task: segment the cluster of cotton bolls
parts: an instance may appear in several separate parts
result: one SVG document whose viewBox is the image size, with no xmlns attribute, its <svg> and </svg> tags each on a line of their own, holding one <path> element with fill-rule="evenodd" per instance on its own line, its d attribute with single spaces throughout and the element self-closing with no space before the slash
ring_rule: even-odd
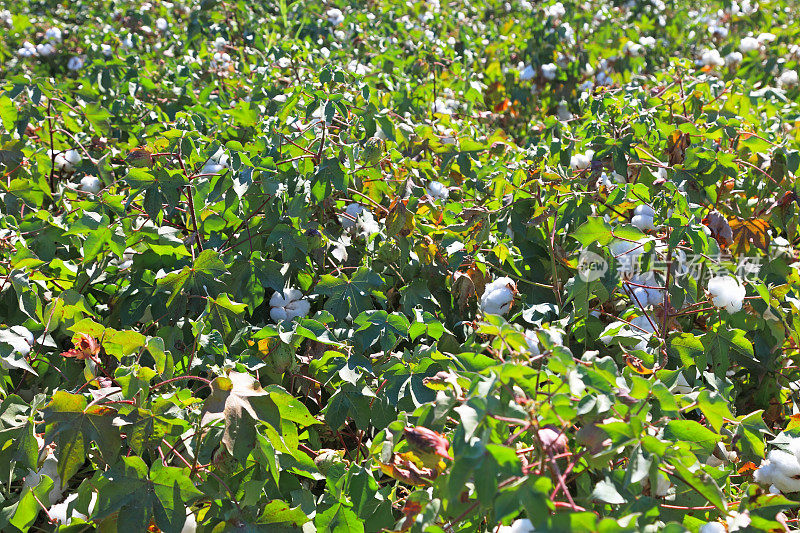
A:
<svg viewBox="0 0 800 533">
<path fill-rule="evenodd" d="M 717 276 L 708 281 L 708 291 L 710 295 L 712 304 L 716 307 L 723 308 L 729 313 L 734 313 L 741 310 L 746 293 L 746 289 L 739 279 L 731 276 Z"/>
<path fill-rule="evenodd" d="M 310 303 L 304 298 L 303 293 L 298 289 L 288 288 L 281 291 L 275 292 L 270 299 L 269 303 L 270 307 L 270 316 L 274 322 L 279 322 L 285 320 L 291 320 L 297 317 L 302 317 L 307 315 L 310 310 Z"/>
<path fill-rule="evenodd" d="M 632 41 L 627 41 L 623 46 L 622 52 L 634 57 L 643 55 L 647 49 L 654 47 L 656 43 L 655 37 L 646 36 L 641 38 L 638 42 Z"/>
<path fill-rule="evenodd" d="M 771 492 L 790 493 L 800 492 L 800 438 L 791 438 L 787 445 L 788 451 L 777 449 L 771 450 L 754 473 L 754 480 L 762 485 L 768 486 Z"/>
<path fill-rule="evenodd" d="M 480 301 L 480 307 L 484 313 L 494 315 L 503 315 L 509 312 L 512 305 L 517 291 L 515 282 L 510 277 L 501 277 L 486 285 L 485 289 Z"/>
</svg>

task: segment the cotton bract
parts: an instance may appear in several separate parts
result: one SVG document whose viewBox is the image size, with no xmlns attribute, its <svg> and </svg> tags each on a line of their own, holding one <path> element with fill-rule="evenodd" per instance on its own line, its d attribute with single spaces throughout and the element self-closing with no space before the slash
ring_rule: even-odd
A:
<svg viewBox="0 0 800 533">
<path fill-rule="evenodd" d="M 289 288 L 279 292 L 274 293 L 270 299 L 270 317 L 276 322 L 284 320 L 290 320 L 297 317 L 306 316 L 310 310 L 310 303 L 305 300 L 301 291 L 293 288 Z"/>
<path fill-rule="evenodd" d="M 730 276 L 720 276 L 711 279 L 708 284 L 708 291 L 711 295 L 712 304 L 717 307 L 726 309 L 730 313 L 734 313 L 741 310 L 746 292 L 745 288 L 738 279 Z"/>
<path fill-rule="evenodd" d="M 515 281 L 508 277 L 501 277 L 487 285 L 481 298 L 480 305 L 483 312 L 487 314 L 500 315 L 506 314 L 510 309 L 513 302 L 516 289 Z"/>
</svg>

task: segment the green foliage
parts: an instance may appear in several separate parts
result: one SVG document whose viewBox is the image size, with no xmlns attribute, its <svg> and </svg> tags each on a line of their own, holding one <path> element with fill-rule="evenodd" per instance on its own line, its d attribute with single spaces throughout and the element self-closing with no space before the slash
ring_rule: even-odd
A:
<svg viewBox="0 0 800 533">
<path fill-rule="evenodd" d="M 700 531 L 735 530 L 780 531 L 798 519 L 800 287 L 796 177 L 800 164 L 800 98 L 795 3 L 618 1 L 556 2 L 264 2 L 180 0 L 172 3 L 18 2 L 0 12 L 0 336 L 0 531 L 292 531 L 319 532 Z"/>
</svg>

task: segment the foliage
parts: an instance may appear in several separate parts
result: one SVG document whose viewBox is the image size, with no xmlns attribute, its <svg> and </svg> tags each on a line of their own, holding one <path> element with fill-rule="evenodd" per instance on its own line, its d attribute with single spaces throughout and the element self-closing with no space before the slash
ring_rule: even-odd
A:
<svg viewBox="0 0 800 533">
<path fill-rule="evenodd" d="M 4 531 L 428 531 L 523 531 L 697 531 L 711 521 L 728 530 L 781 531 L 797 519 L 796 493 L 757 482 L 756 466 L 797 437 L 800 322 L 797 198 L 800 127 L 796 4 L 586 0 L 560 3 L 396 1 L 338 3 L 180 0 L 173 2 L 17 2 L 1 13 L 0 159 L 0 529 Z M 740 277 L 707 284 L 710 274 Z"/>
</svg>

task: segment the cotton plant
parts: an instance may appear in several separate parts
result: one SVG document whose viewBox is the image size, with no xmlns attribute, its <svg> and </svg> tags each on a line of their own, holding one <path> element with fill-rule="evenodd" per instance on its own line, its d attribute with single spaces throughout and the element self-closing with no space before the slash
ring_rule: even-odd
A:
<svg viewBox="0 0 800 533">
<path fill-rule="evenodd" d="M 269 302 L 270 308 L 270 316 L 274 322 L 278 322 L 291 320 L 298 317 L 304 317 L 310 312 L 310 304 L 299 289 L 291 288 L 287 288 L 282 291 L 275 292 L 271 297 Z"/>
<path fill-rule="evenodd" d="M 508 313 L 512 305 L 517 292 L 516 288 L 516 284 L 510 277 L 501 277 L 486 285 L 484 292 L 480 300 L 480 308 L 484 313 L 492 315 L 504 315 Z"/>
<path fill-rule="evenodd" d="M 725 276 L 716 276 L 709 280 L 707 289 L 711 299 L 711 303 L 717 308 L 724 309 L 729 313 L 736 313 L 742 309 L 744 300 L 746 293 L 746 288 L 738 278 L 731 276 L 723 275 Z"/>
</svg>

